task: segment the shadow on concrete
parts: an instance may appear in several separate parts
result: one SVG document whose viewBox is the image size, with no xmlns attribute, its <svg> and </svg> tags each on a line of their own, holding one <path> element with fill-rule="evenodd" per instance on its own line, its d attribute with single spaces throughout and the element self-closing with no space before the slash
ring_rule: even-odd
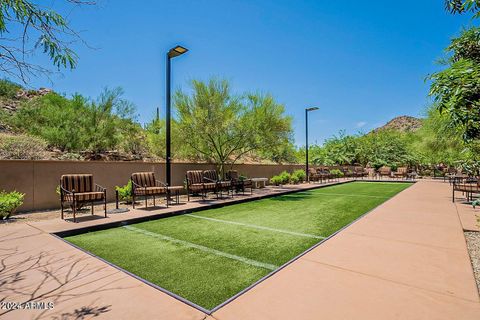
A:
<svg viewBox="0 0 480 320">
<path fill-rule="evenodd" d="M 116 291 L 130 288 L 123 286 L 117 284 L 123 277 L 118 277 L 116 272 L 108 273 L 102 278 L 97 274 L 107 267 L 89 263 L 89 257 L 72 253 L 51 254 L 45 251 L 28 255 L 19 251 L 18 247 L 7 247 L 3 244 L 0 248 L 0 302 L 19 302 L 23 303 L 44 302 L 52 302 L 56 307 L 62 303 L 82 297 L 82 303 L 72 311 L 65 312 L 60 315 L 55 315 L 54 319 L 82 319 L 100 315 L 111 311 L 111 304 L 98 304 L 94 301 L 82 306 L 86 297 L 105 291 Z M 33 317 L 25 310 L 14 310 L 0 310 L 0 318 L 14 312 L 18 314 L 19 318 L 27 318 L 27 314 L 34 319 L 52 319 L 52 310 L 35 310 Z"/>
</svg>

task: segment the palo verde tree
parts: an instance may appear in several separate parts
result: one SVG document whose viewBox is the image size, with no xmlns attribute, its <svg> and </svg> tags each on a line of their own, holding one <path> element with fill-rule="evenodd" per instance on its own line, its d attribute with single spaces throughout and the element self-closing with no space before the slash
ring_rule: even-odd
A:
<svg viewBox="0 0 480 320">
<path fill-rule="evenodd" d="M 47 55 L 57 69 L 66 68 L 74 69 L 77 64 L 78 57 L 71 47 L 74 42 L 81 40 L 77 33 L 69 27 L 67 19 L 56 11 L 46 8 L 44 4 L 38 4 L 33 1 L 25 0 L 0 0 L 0 71 L 11 78 L 26 83 L 31 76 L 46 75 L 50 74 L 50 69 L 32 62 L 31 57 L 37 50 Z M 72 0 L 65 0 L 73 5 L 94 4 L 94 1 Z"/>
<path fill-rule="evenodd" d="M 447 11 L 453 14 L 462 14 L 468 12 L 474 13 L 474 18 L 478 17 L 480 8 L 480 0 L 445 0 L 445 7 Z"/>
<path fill-rule="evenodd" d="M 292 131 L 291 126 L 291 118 L 284 115 L 284 106 L 276 102 L 271 95 L 251 94 L 240 96 L 232 93 L 228 81 L 212 79 L 207 82 L 192 80 L 192 95 L 177 90 L 175 97 L 175 105 L 177 112 L 178 131 L 180 136 L 180 140 L 194 152 L 202 156 L 204 160 L 217 163 L 222 174 L 227 164 L 232 165 L 245 155 L 264 152 L 269 148 L 274 149 L 286 143 L 291 143 L 290 139 Z"/>
<path fill-rule="evenodd" d="M 449 55 L 446 60 L 447 68 L 439 72 L 433 74 L 428 78 L 432 81 L 429 95 L 434 97 L 434 104 L 438 111 L 448 114 L 454 126 L 460 126 L 464 132 L 464 140 L 468 141 L 480 138 L 480 32 L 480 28 L 473 27 L 470 29 L 464 30 L 459 37 L 453 39 L 447 50 Z"/>
</svg>

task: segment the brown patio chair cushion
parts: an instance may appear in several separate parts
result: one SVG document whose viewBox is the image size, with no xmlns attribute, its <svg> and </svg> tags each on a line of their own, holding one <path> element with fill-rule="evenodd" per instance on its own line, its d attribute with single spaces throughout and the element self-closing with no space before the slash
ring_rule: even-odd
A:
<svg viewBox="0 0 480 320">
<path fill-rule="evenodd" d="M 227 179 L 232 180 L 238 180 L 239 178 L 239 176 L 238 171 L 234 170 L 229 170 L 231 171 L 228 171 L 226 175 Z"/>
<path fill-rule="evenodd" d="M 144 188 L 137 188 L 135 189 L 135 193 L 138 195 L 152 195 L 165 193 L 167 192 L 167 188 L 163 187 L 148 187 Z"/>
<path fill-rule="evenodd" d="M 93 174 L 69 174 L 67 175 L 61 175 L 61 182 L 62 188 L 66 190 L 71 192 L 75 191 L 76 193 L 91 192 L 93 191 Z"/>
<path fill-rule="evenodd" d="M 75 196 L 75 200 L 79 202 L 86 202 L 90 201 L 103 200 L 104 198 L 104 193 L 102 192 L 85 192 L 81 193 L 75 193 L 73 197 L 73 194 L 66 194 L 64 197 L 65 201 L 72 201 Z"/>
<path fill-rule="evenodd" d="M 207 178 L 209 181 L 206 182 L 217 181 L 219 180 L 219 177 L 216 171 L 217 170 L 206 170 L 204 171 L 203 172 L 203 177 Z"/>
<path fill-rule="evenodd" d="M 143 187 L 157 187 L 154 172 L 136 172 L 138 173 L 133 173 L 131 176 L 132 181 L 136 184 Z"/>
<path fill-rule="evenodd" d="M 216 183 L 203 183 L 201 184 L 193 184 L 189 185 L 189 189 L 192 191 L 210 190 L 215 190 L 216 186 Z"/>
<path fill-rule="evenodd" d="M 194 170 L 190 171 L 187 171 L 187 178 L 190 185 L 201 184 L 203 183 L 203 171 L 199 170 Z"/>
</svg>

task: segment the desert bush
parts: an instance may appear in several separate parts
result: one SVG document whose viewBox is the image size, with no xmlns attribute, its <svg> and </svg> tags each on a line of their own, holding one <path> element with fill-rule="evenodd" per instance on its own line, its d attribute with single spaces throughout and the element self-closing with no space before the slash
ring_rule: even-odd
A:
<svg viewBox="0 0 480 320">
<path fill-rule="evenodd" d="M 275 175 L 277 176 L 273 176 L 270 180 L 270 183 L 274 185 L 278 185 L 277 186 L 282 184 L 282 177 L 281 179 L 280 175 Z"/>
<path fill-rule="evenodd" d="M 293 184 L 297 184 L 301 181 L 298 176 L 292 174 L 290 177 L 290 183 Z"/>
<path fill-rule="evenodd" d="M 121 187 L 120 186 L 116 186 L 115 188 L 118 193 L 119 199 L 126 202 L 127 204 L 131 203 L 133 198 L 132 195 L 132 182 L 130 179 L 127 184 Z"/>
<path fill-rule="evenodd" d="M 120 97 L 123 93 L 121 89 L 110 90 L 106 89 L 97 100 L 92 100 L 77 94 L 70 99 L 55 93 L 51 93 L 24 103 L 11 119 L 9 124 L 18 131 L 24 132 L 45 139 L 49 146 L 57 148 L 63 151 L 73 152 L 84 151 L 100 152 L 108 150 L 121 150 L 130 151 L 134 153 L 139 152 L 142 138 L 140 134 L 142 130 L 140 125 L 135 120 L 135 107 L 130 103 Z"/>
<path fill-rule="evenodd" d="M 297 170 L 296 170 L 292 173 L 291 177 L 299 181 L 297 182 L 302 182 L 306 180 L 306 175 L 304 170 L 303 169 L 299 169 Z M 293 181 L 292 183 L 294 183 Z"/>
<path fill-rule="evenodd" d="M 14 214 L 17 209 L 22 205 L 25 194 L 15 191 L 8 193 L 3 190 L 0 194 L 0 219 L 3 220 L 7 219 Z"/>
<path fill-rule="evenodd" d="M 78 153 L 73 153 L 68 152 L 61 154 L 58 158 L 58 160 L 71 160 L 80 161 L 84 159 L 82 155 Z"/>
<path fill-rule="evenodd" d="M 286 184 L 290 182 L 291 177 L 290 173 L 286 172 L 288 171 L 285 171 L 281 172 L 279 176 L 280 176 L 282 183 L 282 184 Z"/>
<path fill-rule="evenodd" d="M 331 174 L 335 176 L 336 177 L 343 177 L 344 175 L 344 174 L 341 170 L 337 169 L 333 169 L 329 171 L 330 173 Z"/>
<path fill-rule="evenodd" d="M 4 80 L 0 80 L 0 97 L 4 97 L 10 99 L 14 98 L 19 90 L 22 88 L 20 85 L 8 80 L 2 79 Z"/>
<path fill-rule="evenodd" d="M 47 156 L 46 148 L 47 144 L 43 139 L 26 135 L 18 135 L 0 134 L 0 159 L 13 159 L 30 160 L 45 159 Z"/>
<path fill-rule="evenodd" d="M 284 171 L 279 174 L 280 175 L 273 176 L 270 180 L 271 183 L 275 185 L 279 185 L 286 184 L 290 182 L 291 176 L 287 171 Z"/>
</svg>

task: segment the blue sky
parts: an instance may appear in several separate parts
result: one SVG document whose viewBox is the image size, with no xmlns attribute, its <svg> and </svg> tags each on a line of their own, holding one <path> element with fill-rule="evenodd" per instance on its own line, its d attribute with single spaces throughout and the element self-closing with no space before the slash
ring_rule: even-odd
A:
<svg viewBox="0 0 480 320">
<path fill-rule="evenodd" d="M 34 81 L 34 87 L 47 86 L 67 95 L 77 92 L 94 98 L 106 87 L 121 86 L 125 91 L 125 97 L 137 106 L 140 121 L 145 122 L 153 117 L 156 107 L 160 105 L 163 115 L 165 100 L 165 52 L 178 43 L 191 49 L 187 54 L 173 60 L 173 88 L 186 88 L 190 79 L 207 79 L 214 76 L 230 80 L 235 91 L 241 93 L 248 91 L 268 92 L 286 106 L 286 112 L 294 117 L 295 142 L 299 145 L 304 144 L 304 108 L 310 106 L 321 107 L 310 116 L 310 141 L 320 142 L 343 129 L 349 133 L 366 132 L 399 115 L 420 116 L 429 103 L 426 76 L 441 67 L 434 62 L 440 58 L 451 37 L 459 33 L 462 27 L 471 23 L 470 17 L 449 15 L 445 12 L 442 0 L 380 1 L 266 1 L 213 1 L 199 0 L 153 1 L 99 0 L 96 7 L 68 8 L 68 17 L 90 47 L 78 46 L 77 51 L 80 57 L 78 68 L 53 77 L 53 84 L 40 79 Z M 53 2 L 55 9 L 66 10 L 62 3 L 58 0 Z"/>
</svg>

